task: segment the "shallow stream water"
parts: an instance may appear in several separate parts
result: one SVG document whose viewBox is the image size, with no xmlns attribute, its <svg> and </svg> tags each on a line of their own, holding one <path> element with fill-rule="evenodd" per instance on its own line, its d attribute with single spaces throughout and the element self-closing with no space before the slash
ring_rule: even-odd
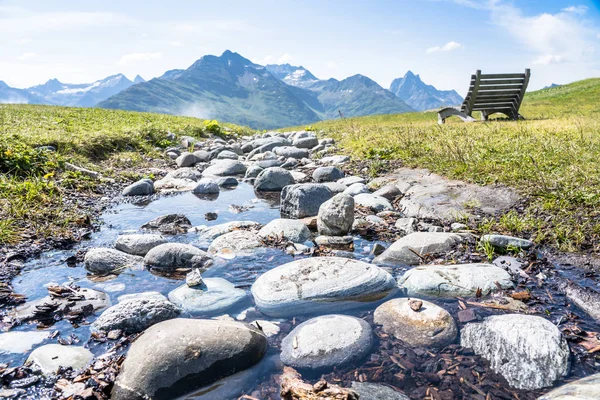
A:
<svg viewBox="0 0 600 400">
<path fill-rule="evenodd" d="M 113 305 L 120 295 L 156 290 L 166 296 L 169 292 L 182 284 L 181 280 L 155 275 L 144 269 L 128 269 L 113 278 L 99 282 L 89 277 L 82 262 L 70 267 L 66 260 L 80 250 L 93 247 L 112 247 L 119 234 L 140 232 L 140 226 L 158 216 L 174 213 L 183 214 L 188 217 L 194 226 L 201 225 L 211 226 L 231 221 L 253 221 L 265 224 L 279 216 L 277 200 L 259 199 L 256 195 L 252 186 L 241 182 L 237 188 L 230 190 L 222 190 L 218 197 L 210 199 L 197 197 L 189 192 L 157 197 L 153 200 L 143 204 L 121 203 L 105 212 L 100 230 L 92 234 L 90 239 L 69 250 L 58 250 L 45 253 L 39 258 L 29 261 L 21 274 L 13 280 L 14 292 L 25 295 L 29 301 L 47 296 L 46 287 L 51 284 L 62 284 L 73 282 L 82 287 L 100 290 L 109 294 Z M 270 339 L 270 350 L 261 362 L 256 366 L 205 389 L 197 391 L 185 397 L 191 399 L 220 399 L 237 398 L 242 394 L 249 394 L 261 385 L 269 385 L 273 375 L 279 372 L 281 367 L 277 357 L 279 342 L 293 327 L 312 316 L 305 315 L 292 319 L 272 319 L 251 308 L 246 315 L 246 322 L 258 319 L 275 321 L 280 324 L 281 332 L 275 337 Z M 227 259 L 217 258 L 213 266 L 203 273 L 203 277 L 221 277 L 248 291 L 258 276 L 268 270 L 298 258 L 287 254 L 281 249 L 263 248 L 249 255 Z M 600 326 L 579 311 L 566 309 L 564 298 L 550 285 L 533 289 L 546 309 L 546 317 L 554 321 L 567 312 L 575 312 L 579 324 L 587 330 L 595 332 L 600 331 Z M 75 327 L 66 321 L 61 321 L 46 329 L 48 333 L 58 330 L 62 338 L 72 337 L 81 344 L 86 344 L 90 338 L 90 327 L 86 324 Z M 356 236 L 353 257 L 360 260 L 371 261 L 370 253 L 375 243 Z M 171 241 L 184 242 L 206 249 L 210 243 L 201 239 L 197 232 L 167 237 Z M 549 281 L 560 276 L 575 279 L 582 283 L 596 285 L 595 280 L 585 277 L 579 270 L 555 270 L 556 276 L 548 276 Z M 0 353 L 0 362 L 16 366 L 24 362 L 28 354 Z M 574 356 L 573 376 L 583 376 L 596 370 L 598 365 L 590 362 L 581 367 Z M 346 314 L 364 317 L 370 315 L 379 303 L 366 303 Z M 253 306 L 250 294 L 244 303 L 226 312 L 233 317 L 242 320 L 241 312 Z M 446 308 L 455 318 L 458 310 L 456 299 L 432 299 L 438 304 Z M 96 356 L 106 352 L 110 344 L 90 341 L 88 346 Z M 36 324 L 25 324 L 12 329 L 19 331 L 36 331 Z M 218 219 L 208 222 L 204 215 L 209 212 L 218 212 Z M 403 272 L 406 268 L 387 268 L 395 278 Z M 502 312 L 497 310 L 481 309 L 481 316 Z M 235 212 L 230 205 L 249 207 L 244 212 Z M 47 339 L 35 347 L 49 343 L 56 343 L 56 339 Z M 318 374 L 305 374 L 306 379 L 318 379 Z M 378 344 L 376 340 L 372 357 L 364 362 L 373 361 Z M 92 323 L 96 316 L 89 316 L 86 321 Z M 362 365 L 348 366 L 347 372 Z M 331 313 L 336 313 L 336 305 L 332 304 Z"/>
</svg>

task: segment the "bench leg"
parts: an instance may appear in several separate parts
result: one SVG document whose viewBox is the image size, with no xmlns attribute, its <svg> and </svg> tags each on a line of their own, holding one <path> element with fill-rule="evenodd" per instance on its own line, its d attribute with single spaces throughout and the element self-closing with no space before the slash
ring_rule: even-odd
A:
<svg viewBox="0 0 600 400">
<path fill-rule="evenodd" d="M 446 119 L 447 118 L 451 116 L 456 116 L 458 117 L 465 122 L 474 122 L 475 120 L 474 118 L 455 108 L 447 108 L 440 110 L 438 113 L 438 124 L 444 124 Z"/>
</svg>

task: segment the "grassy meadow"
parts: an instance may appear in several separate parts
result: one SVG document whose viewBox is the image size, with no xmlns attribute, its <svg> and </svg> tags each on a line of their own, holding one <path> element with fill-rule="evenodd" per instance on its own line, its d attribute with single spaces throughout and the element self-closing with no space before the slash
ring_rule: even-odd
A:
<svg viewBox="0 0 600 400">
<path fill-rule="evenodd" d="M 566 85 L 528 93 L 521 108 L 521 114 L 528 120 L 516 122 L 499 119 L 484 123 L 464 123 L 454 116 L 443 126 L 438 125 L 436 112 L 375 116 L 326 121 L 311 126 L 338 140 L 341 147 L 356 157 L 370 159 L 375 163 L 389 159 L 401 160 L 407 167 L 424 167 L 448 177 L 480 184 L 502 184 L 516 188 L 528 199 L 524 213 L 511 212 L 501 218 L 482 221 L 478 227 L 481 232 L 496 231 L 519 235 L 530 235 L 539 243 L 545 243 L 566 251 L 583 250 L 600 251 L 600 79 L 589 79 Z"/>
<path fill-rule="evenodd" d="M 21 242 L 28 239 L 34 240 L 47 237 L 67 238 L 71 236 L 71 227 L 80 223 L 86 217 L 78 207 L 66 206 L 63 201 L 64 195 L 70 191 L 87 194 L 95 194 L 99 182 L 78 172 L 65 171 L 63 163 L 68 162 L 100 172 L 104 177 L 118 180 L 129 180 L 140 178 L 134 173 L 136 167 L 144 166 L 146 157 L 163 157 L 161 149 L 175 144 L 168 139 L 168 132 L 200 138 L 210 133 L 223 133 L 224 126 L 194 118 L 88 108 L 75 108 L 29 105 L 0 105 L 0 245 Z M 56 148 L 56 152 L 40 151 L 35 148 L 48 145 Z M 234 133 L 244 133 L 245 129 L 225 124 Z"/>
</svg>

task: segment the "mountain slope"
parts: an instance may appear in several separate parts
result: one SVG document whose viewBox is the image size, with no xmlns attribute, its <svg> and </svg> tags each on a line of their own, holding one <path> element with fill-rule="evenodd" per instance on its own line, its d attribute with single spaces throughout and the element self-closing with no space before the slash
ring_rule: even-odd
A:
<svg viewBox="0 0 600 400">
<path fill-rule="evenodd" d="M 272 75 L 279 79 L 292 86 L 305 88 L 317 82 L 318 80 L 312 73 L 301 66 L 296 67 L 289 64 L 283 64 L 279 65 L 275 64 L 267 64 L 265 67 Z"/>
<path fill-rule="evenodd" d="M 397 78 L 391 84 L 390 91 L 413 108 L 419 111 L 429 110 L 445 106 L 453 106 L 461 104 L 463 100 L 461 96 L 456 91 L 452 90 L 447 91 L 437 90 L 434 86 L 425 84 L 418 75 L 413 74 L 410 70 L 401 78 Z"/>
<path fill-rule="evenodd" d="M 267 129 L 278 127 L 311 123 L 320 119 L 316 112 L 308 106 L 295 89 L 276 78 L 266 69 L 230 51 L 226 51 L 220 56 L 204 56 L 187 69 L 169 71 L 163 77 L 135 85 L 98 104 L 98 107 L 188 115 L 206 118 L 215 118 L 234 123 Z"/>
<path fill-rule="evenodd" d="M 135 84 L 122 74 L 117 74 L 92 83 L 74 84 L 62 83 L 56 79 L 52 79 L 43 84 L 25 89 L 28 93 L 43 99 L 43 103 L 57 105 L 68 106 L 91 107 L 117 93 Z M 138 76 L 136 79 L 138 81 L 143 78 Z"/>
<path fill-rule="evenodd" d="M 26 90 L 13 88 L 9 86 L 4 82 L 0 80 L 0 104 L 41 104 L 45 101 L 43 99 L 37 96 L 30 93 Z"/>
</svg>

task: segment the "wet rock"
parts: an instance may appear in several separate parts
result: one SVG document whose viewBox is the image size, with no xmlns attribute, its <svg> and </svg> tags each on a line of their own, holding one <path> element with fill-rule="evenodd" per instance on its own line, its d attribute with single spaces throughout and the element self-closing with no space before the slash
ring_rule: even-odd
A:
<svg viewBox="0 0 600 400">
<path fill-rule="evenodd" d="M 175 159 L 176 163 L 178 167 L 190 167 L 194 165 L 199 161 L 193 153 L 187 152 L 183 152 L 183 153 Z"/>
<path fill-rule="evenodd" d="M 361 184 L 365 184 L 366 180 L 364 178 L 357 176 L 349 176 L 338 180 L 337 182 L 344 185 L 349 187 L 350 186 L 357 183 Z"/>
<path fill-rule="evenodd" d="M 259 329 L 269 338 L 273 337 L 278 335 L 281 329 L 278 322 L 269 321 L 263 320 L 256 320 L 249 323 Z"/>
<path fill-rule="evenodd" d="M 359 194 L 365 193 L 369 193 L 369 190 L 367 186 L 363 183 L 354 183 L 345 189 L 343 193 L 351 196 L 355 196 Z"/>
<path fill-rule="evenodd" d="M 111 398 L 115 400 L 141 400 L 145 398 L 166 399 L 177 397 L 209 384 L 221 378 L 243 370 L 257 363 L 263 356 L 267 348 L 267 339 L 259 330 L 247 324 L 237 322 L 210 320 L 173 319 L 154 325 L 147 330 L 132 344 L 117 380 Z"/>
<path fill-rule="evenodd" d="M 425 265 L 408 270 L 398 281 L 399 286 L 404 290 L 408 296 L 420 295 L 450 297 L 475 295 L 478 289 L 482 290 L 483 295 L 499 290 L 496 282 L 504 289 L 509 289 L 513 287 L 510 275 L 503 269 L 490 264 L 457 264 L 455 265 Z"/>
<path fill-rule="evenodd" d="M 458 319 L 461 323 L 465 323 L 474 321 L 478 320 L 478 316 L 474 308 L 470 308 L 465 310 L 460 310 L 457 315 Z"/>
<path fill-rule="evenodd" d="M 206 177 L 215 176 L 226 176 L 243 175 L 246 171 L 246 167 L 240 162 L 236 160 L 219 160 L 202 172 L 202 176 Z"/>
<path fill-rule="evenodd" d="M 384 270 L 373 265 L 354 260 L 336 257 L 316 257 L 296 261 L 279 266 L 261 275 L 252 286 L 252 292 L 256 305 L 264 314 L 276 317 L 294 316 L 309 313 L 321 312 L 333 308 L 337 311 L 353 308 L 362 304 L 367 301 L 378 301 L 396 290 L 396 283 L 392 276 Z"/>
<path fill-rule="evenodd" d="M 280 191 L 284 186 L 295 184 L 294 179 L 290 172 L 282 168 L 278 167 L 272 167 L 264 170 L 258 175 L 254 183 L 254 188 L 259 191 Z"/>
<path fill-rule="evenodd" d="M 193 270 L 186 274 L 185 282 L 188 287 L 196 287 L 200 286 L 204 284 L 203 278 L 202 278 L 200 269 L 195 268 Z"/>
<path fill-rule="evenodd" d="M 458 329 L 451 315 L 444 309 L 428 301 L 419 300 L 420 304 L 410 303 L 415 300 L 404 298 L 399 298 L 388 301 L 377 308 L 374 314 L 374 322 L 383 326 L 384 332 L 413 346 L 434 347 L 443 347 L 453 342 L 457 337 Z"/>
<path fill-rule="evenodd" d="M 361 400 L 410 400 L 410 398 L 400 392 L 398 392 L 391 388 L 385 385 L 367 382 L 358 382 L 354 381 L 351 385 L 351 389 L 355 391 L 359 395 Z"/>
<path fill-rule="evenodd" d="M 600 399 L 600 374 L 595 374 L 566 384 L 561 386 L 539 397 L 538 400 L 577 400 Z"/>
<path fill-rule="evenodd" d="M 26 362 L 31 362 L 34 369 L 39 369 L 45 375 L 55 374 L 60 367 L 66 368 L 70 367 L 76 370 L 84 368 L 91 362 L 93 355 L 90 351 L 80 346 L 65 346 L 58 344 L 47 344 L 36 349 L 30 354 Z"/>
<path fill-rule="evenodd" d="M 330 189 L 321 184 L 296 184 L 283 187 L 281 194 L 281 203 L 280 210 L 282 216 L 297 219 L 317 215 L 321 204 L 330 199 L 333 195 Z"/>
<path fill-rule="evenodd" d="M 188 244 L 178 243 L 165 243 L 154 248 L 149 251 L 144 258 L 144 263 L 149 267 L 164 270 L 174 270 L 180 268 L 199 268 L 204 271 L 211 258 L 208 254 L 198 248 Z"/>
<path fill-rule="evenodd" d="M 202 284 L 192 288 L 187 285 L 183 285 L 175 289 L 168 294 L 169 300 L 179 306 L 185 313 L 196 317 L 200 316 L 205 317 L 218 315 L 223 313 L 231 308 L 241 304 L 248 297 L 244 290 L 235 288 L 234 284 L 222 278 L 205 278 Z"/>
<path fill-rule="evenodd" d="M 247 179 L 256 178 L 263 170 L 264 169 L 256 165 L 251 165 L 253 166 L 248 167 L 244 178 Z"/>
<path fill-rule="evenodd" d="M 118 250 L 128 254 L 140 256 L 145 256 L 152 248 L 165 243 L 168 241 L 162 236 L 157 234 L 127 234 L 125 235 L 120 235 L 115 242 L 115 248 Z"/>
<path fill-rule="evenodd" d="M 493 260 L 493 264 L 506 270 L 513 275 L 517 275 L 526 278 L 530 276 L 521 269 L 523 263 L 519 262 L 516 258 L 508 256 L 500 256 Z"/>
<path fill-rule="evenodd" d="M 112 330 L 121 330 L 127 333 L 138 333 L 159 322 L 178 317 L 181 311 L 172 303 L 164 300 L 148 299 L 140 298 L 120 302 L 104 311 L 100 316 L 92 325 L 93 328 L 103 331 L 108 332 Z"/>
<path fill-rule="evenodd" d="M 326 368 L 341 367 L 357 361 L 363 358 L 370 352 L 373 341 L 373 334 L 370 325 L 362 319 L 343 315 L 326 315 L 313 318 L 299 325 L 294 329 L 281 341 L 281 360 L 284 364 L 297 368 L 318 370 Z"/>
<path fill-rule="evenodd" d="M 274 219 L 262 228 L 260 230 L 258 234 L 261 238 L 266 239 L 269 237 L 279 237 L 283 236 L 284 239 L 295 243 L 303 243 L 310 239 L 311 235 L 310 231 L 302 221 L 290 219 Z"/>
<path fill-rule="evenodd" d="M 347 234 L 351 228 L 354 221 L 354 200 L 352 197 L 342 193 L 336 195 L 322 204 L 319 209 L 317 223 L 318 231 L 320 235 L 335 236 L 342 236 Z"/>
<path fill-rule="evenodd" d="M 462 242 L 461 236 L 451 233 L 441 233 L 415 232 L 400 239 L 395 242 L 382 254 L 372 261 L 377 264 L 396 265 L 418 265 L 421 261 L 420 257 L 426 254 L 441 253 L 452 250 L 455 246 Z"/>
<path fill-rule="evenodd" d="M 255 233 L 247 231 L 242 231 L 241 230 L 227 233 L 216 238 L 210 245 L 207 251 L 212 254 L 228 251 L 235 253 L 239 253 L 248 250 L 252 250 L 264 246 L 264 245 L 259 236 Z"/>
<path fill-rule="evenodd" d="M 304 138 L 299 138 L 295 140 L 294 139 L 293 146 L 294 146 L 298 148 L 311 149 L 319 144 L 317 138 L 315 137 L 306 137 Z"/>
<path fill-rule="evenodd" d="M 25 353 L 31 350 L 32 347 L 42 342 L 49 337 L 49 332 L 39 331 L 24 332 L 18 331 L 11 331 L 0 334 L 0 353 Z"/>
<path fill-rule="evenodd" d="M 122 196 L 139 196 L 150 195 L 154 193 L 154 186 L 152 181 L 148 179 L 142 179 L 130 185 L 123 189 Z"/>
<path fill-rule="evenodd" d="M 19 398 L 26 393 L 26 390 L 18 388 L 14 388 L 16 389 L 0 389 L 0 398 L 5 399 L 12 399 Z"/>
<path fill-rule="evenodd" d="M 235 230 L 244 229 L 260 229 L 261 224 L 253 221 L 233 221 L 213 226 L 202 232 L 201 236 L 206 239 L 213 240 L 220 236 Z"/>
<path fill-rule="evenodd" d="M 487 242 L 493 246 L 497 248 L 505 250 L 510 247 L 527 250 L 533 247 L 534 243 L 528 240 L 514 237 L 503 235 L 489 234 L 491 235 L 483 235 L 480 240 L 482 242 Z"/>
<path fill-rule="evenodd" d="M 316 244 L 319 246 L 325 247 L 333 249 L 347 250 L 351 250 L 353 248 L 354 240 L 353 236 L 326 236 L 322 235 L 318 236 L 314 239 Z"/>
<path fill-rule="evenodd" d="M 282 147 L 276 147 L 273 151 L 276 155 L 285 157 L 286 158 L 300 159 L 309 157 L 309 153 L 307 149 L 303 149 L 295 147 L 287 146 Z"/>
<path fill-rule="evenodd" d="M 385 185 L 373 193 L 373 194 L 387 199 L 391 201 L 397 197 L 402 195 L 402 193 L 398 187 L 394 185 Z"/>
<path fill-rule="evenodd" d="M 103 275 L 126 268 L 140 262 L 141 258 L 113 249 L 107 248 L 92 248 L 87 251 L 84 257 L 84 263 L 86 270 L 93 274 Z"/>
<path fill-rule="evenodd" d="M 327 182 L 335 182 L 344 177 L 344 173 L 336 167 L 330 166 L 325 167 L 320 167 L 315 170 L 312 175 L 313 180 L 318 183 Z"/>
<path fill-rule="evenodd" d="M 392 211 L 393 208 L 390 202 L 386 199 L 382 197 L 372 194 L 366 193 L 362 193 L 355 196 L 354 199 L 357 205 L 369 208 L 376 212 L 388 210 Z"/>
<path fill-rule="evenodd" d="M 173 235 L 181 233 L 186 233 L 189 228 L 191 228 L 191 223 L 188 218 L 181 214 L 168 214 L 154 219 L 141 226 L 142 229 L 152 230 L 156 230 L 160 232 L 165 234 L 169 234 Z"/>
<path fill-rule="evenodd" d="M 219 187 L 232 188 L 238 186 L 239 183 L 237 179 L 232 177 L 224 177 L 217 179 L 216 183 L 217 183 Z"/>
<path fill-rule="evenodd" d="M 600 322 L 600 293 L 590 288 L 584 288 L 572 282 L 565 285 L 564 290 L 566 297 L 578 307 L 580 308 L 587 314 L 596 320 Z"/>
<path fill-rule="evenodd" d="M 488 317 L 483 322 L 467 324 L 461 331 L 461 346 L 473 349 L 475 353 L 489 360 L 491 369 L 505 378 L 511 386 L 518 389 L 531 390 L 550 386 L 558 379 L 567 375 L 569 371 L 569 346 L 559 330 L 553 323 L 541 317 L 517 314 L 507 314 Z"/>
<path fill-rule="evenodd" d="M 385 251 L 386 248 L 382 245 L 378 243 L 376 243 L 373 245 L 373 249 L 371 251 L 370 255 L 375 256 L 377 256 L 381 254 Z"/>
<path fill-rule="evenodd" d="M 202 178 L 198 183 L 192 190 L 192 193 L 197 194 L 203 195 L 210 194 L 218 194 L 220 191 L 219 186 L 216 182 L 209 178 Z"/>
<path fill-rule="evenodd" d="M 313 384 L 307 382 L 303 380 L 301 375 L 293 368 L 284 366 L 282 375 L 278 375 L 277 380 L 280 384 L 280 388 L 279 393 L 282 400 L 310 399 L 335 400 L 358 400 L 359 396 L 355 391 L 345 388 L 339 386 L 328 382 L 323 379 Z"/>
</svg>

